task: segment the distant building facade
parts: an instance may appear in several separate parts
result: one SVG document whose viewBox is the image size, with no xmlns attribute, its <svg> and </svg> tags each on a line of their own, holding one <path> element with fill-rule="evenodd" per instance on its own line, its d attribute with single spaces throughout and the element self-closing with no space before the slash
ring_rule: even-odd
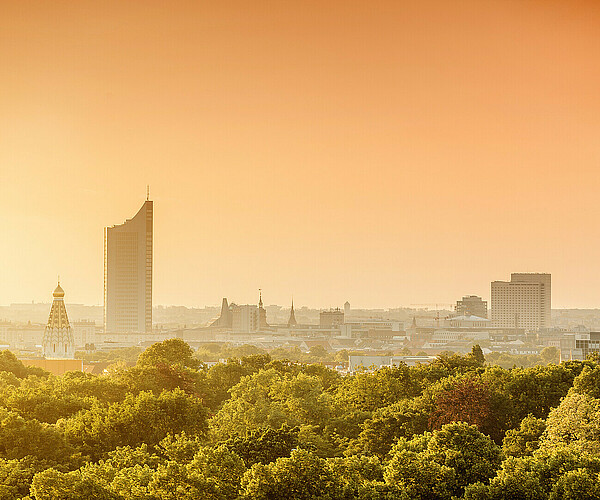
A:
<svg viewBox="0 0 600 500">
<path fill-rule="evenodd" d="M 491 328 L 491 321 L 486 318 L 472 315 L 466 315 L 464 316 L 457 316 L 449 318 L 446 322 L 450 327 L 457 328 Z"/>
<path fill-rule="evenodd" d="M 415 366 L 419 364 L 426 364 L 434 361 L 437 357 L 428 355 L 420 356 L 396 356 L 374 355 L 351 355 L 349 358 L 349 366 L 348 371 L 351 373 L 364 370 L 366 371 L 377 370 L 383 367 L 391 367 L 403 365 L 411 366 Z"/>
<path fill-rule="evenodd" d="M 345 324 L 344 323 L 344 312 L 338 306 L 334 309 L 330 309 L 326 311 L 322 311 L 319 315 L 319 326 L 322 328 L 331 328 Z"/>
<path fill-rule="evenodd" d="M 524 328 L 531 331 L 551 327 L 551 274 L 542 273 L 512 273 L 510 282 L 496 281 L 491 283 L 491 319 L 494 327 L 515 328 Z"/>
<path fill-rule="evenodd" d="M 153 202 L 147 199 L 136 215 L 122 224 L 105 228 L 104 241 L 104 322 L 105 332 L 118 333 L 141 332 L 152 333 L 152 281 L 153 259 Z"/>
<path fill-rule="evenodd" d="M 43 338 L 45 327 L 43 324 L 34 324 L 18 325 L 7 322 L 0 326 L 0 342 L 15 349 L 24 350 L 36 350 L 39 346 Z"/>
<path fill-rule="evenodd" d="M 473 295 L 465 296 L 460 300 L 456 302 L 455 311 L 457 316 L 476 316 L 482 318 L 487 318 L 488 314 L 487 301 L 483 301 L 481 297 Z"/>
<path fill-rule="evenodd" d="M 64 292 L 59 283 L 53 293 L 53 301 L 50 312 L 48 322 L 44 331 L 42 342 L 42 351 L 45 358 L 54 359 L 70 359 L 74 358 L 75 348 L 73 330 L 69 322 L 64 300 Z"/>
<path fill-rule="evenodd" d="M 340 331 L 340 336 L 348 338 L 357 338 L 366 337 L 373 338 L 389 336 L 390 338 L 395 337 L 403 337 L 407 334 L 404 330 L 404 322 L 393 320 L 383 320 L 373 319 L 350 321 L 344 317 L 344 324 L 339 325 Z M 389 333 L 377 333 L 379 331 Z"/>
<path fill-rule="evenodd" d="M 255 305 L 240 305 L 232 304 L 232 329 L 237 332 L 255 332 L 259 330 L 260 321 L 259 308 Z"/>
<path fill-rule="evenodd" d="M 560 340 L 560 361 L 577 360 L 585 360 L 591 353 L 600 353 L 600 332 L 589 332 L 585 333 L 578 333 L 566 334 Z"/>
<path fill-rule="evenodd" d="M 96 341 L 96 325 L 94 321 L 84 320 L 72 322 L 72 324 L 74 335 L 75 346 L 78 347 L 78 346 L 83 347 L 87 345 L 94 344 Z"/>
<path fill-rule="evenodd" d="M 238 305 L 234 303 L 229 304 L 226 298 L 222 299 L 221 311 L 219 317 L 210 324 L 210 328 L 216 329 L 231 330 L 245 333 L 254 332 L 269 328 L 266 311 L 263 304 L 262 295 L 260 292 L 258 306 L 254 305 Z"/>
</svg>

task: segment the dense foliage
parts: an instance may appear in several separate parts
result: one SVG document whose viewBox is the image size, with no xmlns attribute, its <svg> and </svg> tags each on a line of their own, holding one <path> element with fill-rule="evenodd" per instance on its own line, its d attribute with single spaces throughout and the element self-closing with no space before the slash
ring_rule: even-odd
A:
<svg viewBox="0 0 600 500">
<path fill-rule="evenodd" d="M 27 369 L 8 351 L 0 352 L 0 499 L 91 499 L 148 500 L 171 499 L 371 499 L 583 499 L 600 497 L 600 365 L 593 361 L 506 368 L 487 364 L 477 345 L 468 356 L 444 354 L 431 363 L 412 367 L 403 365 L 343 377 L 322 365 L 275 358 L 258 351 L 207 368 L 183 340 L 173 339 L 152 346 L 139 355 L 135 366 L 115 365 L 99 377 L 74 371 L 57 378 L 37 369 Z"/>
</svg>

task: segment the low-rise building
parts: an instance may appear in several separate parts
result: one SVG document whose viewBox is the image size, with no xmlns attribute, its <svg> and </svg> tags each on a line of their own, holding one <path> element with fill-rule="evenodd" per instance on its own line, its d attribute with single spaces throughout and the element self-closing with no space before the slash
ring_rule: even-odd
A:
<svg viewBox="0 0 600 500">
<path fill-rule="evenodd" d="M 450 318 L 446 321 L 450 327 L 459 328 L 491 328 L 491 321 L 485 317 L 481 317 L 473 315 L 463 315 Z"/>
<path fill-rule="evenodd" d="M 436 359 L 436 356 L 397 356 L 375 355 L 353 355 L 349 357 L 349 372 L 351 373 L 362 370 L 376 370 L 385 367 L 389 367 L 398 366 L 402 364 L 413 366 L 420 363 L 428 363 Z"/>
<path fill-rule="evenodd" d="M 588 333 L 579 333 L 565 334 L 560 343 L 560 362 L 570 360 L 584 360 L 592 353 L 600 353 L 600 332 L 590 332 Z"/>
</svg>

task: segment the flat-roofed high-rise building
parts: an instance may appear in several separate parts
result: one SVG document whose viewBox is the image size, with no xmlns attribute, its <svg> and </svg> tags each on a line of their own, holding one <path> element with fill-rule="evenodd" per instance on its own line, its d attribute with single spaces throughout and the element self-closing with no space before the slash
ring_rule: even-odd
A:
<svg viewBox="0 0 600 500">
<path fill-rule="evenodd" d="M 476 316 L 482 318 L 487 318 L 488 313 L 487 308 L 487 302 L 482 300 L 482 298 L 478 296 L 471 295 L 469 296 L 463 296 L 462 300 L 457 301 L 455 308 L 456 316 Z"/>
<path fill-rule="evenodd" d="M 497 281 L 491 282 L 491 318 L 494 327 L 523 328 L 527 330 L 537 330 L 551 327 L 551 275 L 544 273 L 511 273 L 511 282 Z"/>
<path fill-rule="evenodd" d="M 125 221 L 123 224 L 105 228 L 104 239 L 104 327 L 106 332 L 114 333 L 137 332 L 152 332 L 152 280 L 153 258 L 153 202 L 147 199 L 134 217 Z"/>
</svg>

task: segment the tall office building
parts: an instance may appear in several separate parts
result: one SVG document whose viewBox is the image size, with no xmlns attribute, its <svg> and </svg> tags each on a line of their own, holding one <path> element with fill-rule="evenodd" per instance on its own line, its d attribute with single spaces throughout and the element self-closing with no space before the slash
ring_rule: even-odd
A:
<svg viewBox="0 0 600 500">
<path fill-rule="evenodd" d="M 137 332 L 152 332 L 152 279 L 153 257 L 153 202 L 147 199 L 135 216 L 122 224 L 105 228 L 104 241 L 104 331 L 114 333 Z"/>
<path fill-rule="evenodd" d="M 524 328 L 528 330 L 537 330 L 551 327 L 551 274 L 525 273 L 511 273 L 511 282 L 495 281 L 491 283 L 491 319 L 494 327 L 519 328 Z"/>
</svg>

